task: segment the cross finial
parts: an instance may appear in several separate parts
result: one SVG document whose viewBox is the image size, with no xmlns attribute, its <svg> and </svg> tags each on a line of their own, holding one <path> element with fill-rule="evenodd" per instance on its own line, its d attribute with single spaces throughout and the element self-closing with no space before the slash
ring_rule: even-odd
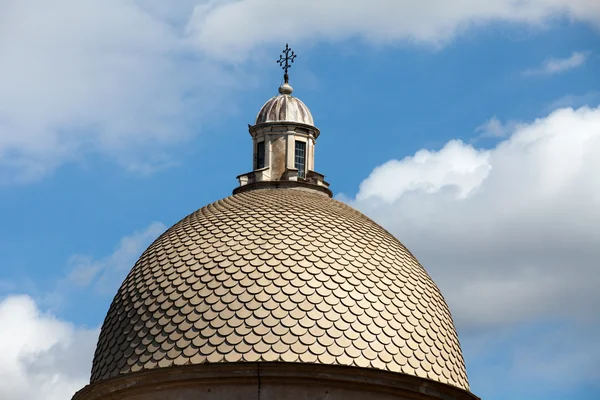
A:
<svg viewBox="0 0 600 400">
<path fill-rule="evenodd" d="M 286 48 L 282 51 L 283 55 L 280 56 L 277 62 L 281 67 L 284 71 L 284 79 L 285 83 L 289 83 L 288 69 L 289 69 L 297 56 L 296 55 L 293 50 L 289 47 L 286 42 Z"/>
</svg>

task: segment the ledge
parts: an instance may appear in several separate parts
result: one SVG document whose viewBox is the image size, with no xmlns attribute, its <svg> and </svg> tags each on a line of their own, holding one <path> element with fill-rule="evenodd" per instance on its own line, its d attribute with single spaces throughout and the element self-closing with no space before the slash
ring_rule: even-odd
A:
<svg viewBox="0 0 600 400">
<path fill-rule="evenodd" d="M 296 122 L 288 121 L 274 121 L 272 122 L 267 122 L 254 125 L 249 125 L 249 132 L 251 136 L 254 136 L 255 132 L 264 128 L 267 128 L 271 126 L 289 126 L 298 127 L 306 129 L 310 132 L 313 132 L 315 140 L 320 136 L 320 130 L 314 126 L 306 124 Z"/>
<path fill-rule="evenodd" d="M 282 181 L 263 181 L 251 183 L 241 186 L 240 186 L 233 190 L 233 194 L 236 194 L 252 190 L 265 189 L 294 189 L 294 188 L 307 190 L 314 190 L 323 193 L 330 197 L 334 197 L 332 191 L 325 186 L 322 186 L 302 181 L 280 180 Z"/>
<path fill-rule="evenodd" d="M 192 365 L 177 367 L 162 368 L 134 373 L 100 381 L 85 387 L 74 395 L 73 400 L 182 399 L 180 400 L 207 398 L 229 400 L 259 396 L 265 400 L 284 398 L 288 400 L 314 398 L 336 400 L 368 399 L 373 400 L 407 399 L 424 400 L 481 400 L 468 391 L 446 384 L 410 375 L 366 368 L 329 365 L 273 362 L 275 363 L 225 363 Z"/>
<path fill-rule="evenodd" d="M 260 172 L 264 171 L 269 170 L 269 168 L 271 167 L 267 166 L 265 167 L 244 173 L 237 176 L 236 175 L 236 179 L 239 179 L 240 177 L 247 176 Z"/>
</svg>

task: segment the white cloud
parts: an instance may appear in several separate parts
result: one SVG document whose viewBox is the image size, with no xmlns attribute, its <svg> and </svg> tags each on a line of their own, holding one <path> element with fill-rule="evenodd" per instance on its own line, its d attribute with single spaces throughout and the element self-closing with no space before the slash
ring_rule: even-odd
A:
<svg viewBox="0 0 600 400">
<path fill-rule="evenodd" d="M 213 0 L 203 2 L 196 7 L 188 28 L 200 49 L 215 56 L 229 59 L 236 54 L 244 55 L 263 43 L 272 43 L 326 40 L 335 41 L 358 37 L 370 42 L 391 43 L 399 41 L 422 42 L 437 45 L 450 41 L 456 35 L 473 26 L 496 21 L 505 21 L 541 26 L 557 17 L 566 17 L 575 20 L 600 24 L 600 3 L 587 0 L 531 0 L 527 1 L 499 0 L 482 1 L 478 0 L 465 0 L 458 2 L 450 2 L 443 0 L 373 0 L 368 2 L 340 0 L 291 0 L 287 1 L 271 0 Z"/>
<path fill-rule="evenodd" d="M 473 140 L 475 142 L 481 139 L 488 138 L 503 138 L 511 134 L 516 128 L 518 124 L 513 121 L 508 121 L 507 123 L 503 123 L 495 115 L 483 124 L 477 127 L 475 131 L 480 133 L 478 137 Z"/>
<path fill-rule="evenodd" d="M 198 129 L 198 123 L 227 96 L 238 80 L 232 78 L 243 74 L 238 67 L 251 56 L 263 63 L 272 57 L 261 57 L 265 47 L 271 44 L 345 40 L 352 37 L 385 44 L 407 41 L 443 44 L 470 26 L 496 21 L 516 22 L 539 26 L 560 16 L 600 24 L 600 2 L 585 0 L 532 0 L 525 2 L 506 0 L 449 2 L 440 0 L 415 1 L 277 0 L 183 0 L 167 3 L 157 0 L 54 0 L 0 0 L 0 175 L 0 183 L 32 181 L 40 178 L 67 162 L 82 162 L 91 154 L 107 155 L 133 172 L 146 173 L 174 164 L 171 147 L 189 139 Z"/>
<path fill-rule="evenodd" d="M 194 53 L 186 47 L 185 40 L 171 22 L 173 10 L 185 10 L 181 5 L 169 11 L 151 6 L 153 2 L 117 0 L 96 1 L 86 0 L 57 0 L 50 2 L 42 0 L 0 0 L 0 170 L 0 183 L 36 180 L 67 161 L 81 161 L 91 154 L 108 155 L 127 168 L 143 171 L 170 162 L 165 147 L 185 140 L 191 136 L 190 125 L 204 116 L 204 109 L 214 102 L 218 103 L 219 89 L 230 84 L 226 77 L 230 74 L 208 61 L 191 57 Z"/>
<path fill-rule="evenodd" d="M 392 160 L 381 166 L 376 168 L 368 179 L 362 182 L 357 197 L 359 201 L 375 196 L 386 202 L 393 202 L 405 192 L 418 191 L 425 193 L 437 193 L 443 188 L 452 188 L 458 197 L 463 198 L 469 195 L 489 174 L 490 168 L 488 161 L 490 153 L 486 151 L 479 151 L 464 145 L 459 141 L 451 141 L 441 150 L 435 153 L 428 150 L 420 150 L 412 157 L 408 157 L 403 160 Z M 393 180 L 393 185 L 387 184 Z"/>
<path fill-rule="evenodd" d="M 451 141 L 439 151 L 422 150 L 402 160 L 392 160 L 375 169 L 361 185 L 353 205 L 364 211 L 389 229 L 414 252 L 442 289 L 460 326 L 464 329 L 554 317 L 581 318 L 598 317 L 600 276 L 600 174 L 600 108 L 583 107 L 575 110 L 569 108 L 557 110 L 546 117 L 517 127 L 510 137 L 488 150 L 478 149 L 458 141 Z"/>
<path fill-rule="evenodd" d="M 0 365 L 0 396 L 4 400 L 68 400 L 78 390 L 88 383 L 92 359 L 99 331 L 95 329 L 80 328 L 40 311 L 33 300 L 27 296 L 14 296 L 6 298 L 0 302 L 0 351 L 2 361 Z"/>
<path fill-rule="evenodd" d="M 577 108 L 586 105 L 600 105 L 600 91 L 590 91 L 583 94 L 572 94 L 563 96 L 553 101 L 547 106 L 547 110 L 551 111 L 558 108 L 567 108 L 565 107 Z"/>
<path fill-rule="evenodd" d="M 550 75 L 563 72 L 580 67 L 586 62 L 589 56 L 590 52 L 573 52 L 568 58 L 550 58 L 544 61 L 541 67 L 533 69 L 526 70 L 524 75 Z"/>
<path fill-rule="evenodd" d="M 71 269 L 66 279 L 67 285 L 73 284 L 81 288 L 85 288 L 91 285 L 100 293 L 109 294 L 114 294 L 125 277 L 142 253 L 151 243 L 155 239 L 166 230 L 166 226 L 159 222 L 154 222 L 143 230 L 134 232 L 133 234 L 123 237 L 115 251 L 110 255 L 101 259 L 95 259 L 92 257 L 78 254 L 71 257 L 69 262 Z"/>
</svg>

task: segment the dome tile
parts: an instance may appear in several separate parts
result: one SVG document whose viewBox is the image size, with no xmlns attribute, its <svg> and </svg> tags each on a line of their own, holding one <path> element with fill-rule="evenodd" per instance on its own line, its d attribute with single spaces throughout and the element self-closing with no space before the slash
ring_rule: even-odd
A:
<svg viewBox="0 0 600 400">
<path fill-rule="evenodd" d="M 113 302 L 100 336 L 92 373 L 93 381 L 137 370 L 190 363 L 280 360 L 290 362 L 313 362 L 360 366 L 413 373 L 468 389 L 462 356 L 448 309 L 436 286 L 408 251 L 384 230 L 356 211 L 336 201 L 313 193 L 282 189 L 245 192 L 209 205 L 181 221 L 151 245 L 135 265 Z"/>
</svg>

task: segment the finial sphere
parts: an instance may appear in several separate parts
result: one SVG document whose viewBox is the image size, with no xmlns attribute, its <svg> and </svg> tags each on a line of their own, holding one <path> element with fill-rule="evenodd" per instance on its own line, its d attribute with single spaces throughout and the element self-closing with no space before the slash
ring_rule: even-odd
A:
<svg viewBox="0 0 600 400">
<path fill-rule="evenodd" d="M 280 94 L 285 95 L 291 95 L 293 91 L 293 89 L 291 85 L 290 86 L 287 82 L 280 86 L 278 90 Z"/>
</svg>

